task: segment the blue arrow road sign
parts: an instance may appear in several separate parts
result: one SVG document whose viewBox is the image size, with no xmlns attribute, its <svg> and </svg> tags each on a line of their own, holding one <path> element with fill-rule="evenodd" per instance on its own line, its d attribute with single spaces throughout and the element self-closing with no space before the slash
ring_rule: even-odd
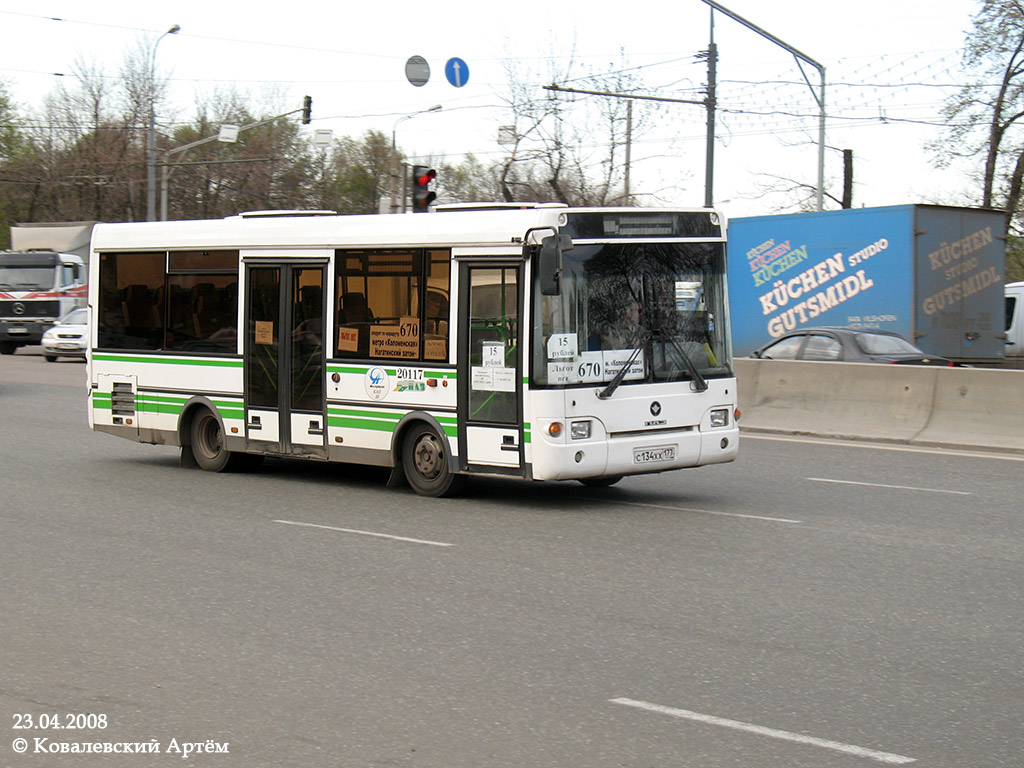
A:
<svg viewBox="0 0 1024 768">
<path fill-rule="evenodd" d="M 469 68 L 465 61 L 459 58 L 453 57 L 446 62 L 445 69 L 445 74 L 447 79 L 453 86 L 458 88 L 464 86 L 469 78 Z"/>
</svg>

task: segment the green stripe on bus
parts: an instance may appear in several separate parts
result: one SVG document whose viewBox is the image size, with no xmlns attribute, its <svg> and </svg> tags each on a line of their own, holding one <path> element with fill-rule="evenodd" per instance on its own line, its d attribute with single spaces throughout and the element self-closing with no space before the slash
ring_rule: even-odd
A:
<svg viewBox="0 0 1024 768">
<path fill-rule="evenodd" d="M 404 412 L 377 410 L 368 410 L 348 408 L 334 408 L 328 407 L 328 415 L 361 417 L 391 420 L 397 423 L 405 414 Z"/>
<path fill-rule="evenodd" d="M 129 362 L 197 366 L 222 367 L 243 367 L 243 361 L 239 359 L 221 360 L 185 359 L 181 358 L 156 356 L 149 357 L 93 353 L 93 361 L 100 361 Z"/>
<path fill-rule="evenodd" d="M 179 396 L 150 394 L 136 392 L 133 401 L 133 407 L 136 412 L 162 414 L 180 414 L 189 398 Z M 216 407 L 222 418 L 243 420 L 245 415 L 241 399 L 231 400 L 218 399 L 209 401 Z M 112 393 L 104 392 L 92 392 L 92 404 L 95 409 L 108 410 L 112 408 Z"/>
<path fill-rule="evenodd" d="M 328 426 L 373 430 L 378 431 L 394 431 L 401 419 L 405 416 L 406 412 L 329 407 L 327 420 Z M 431 414 L 439 423 L 445 434 L 450 437 L 456 437 L 458 433 L 457 428 L 457 419 L 453 416 Z"/>
<path fill-rule="evenodd" d="M 326 368 L 328 372 L 335 372 L 361 375 L 365 374 L 368 369 L 369 368 L 348 367 L 328 365 Z"/>
<path fill-rule="evenodd" d="M 398 423 L 369 419 L 361 419 L 353 417 L 332 417 L 328 416 L 327 422 L 329 426 L 336 427 L 391 432 L 393 432 Z"/>
<path fill-rule="evenodd" d="M 328 416 L 327 423 L 329 427 L 334 427 L 389 432 L 394 432 L 397 426 L 397 422 L 387 420 L 369 419 L 346 416 Z M 442 424 L 441 429 L 447 437 L 457 437 L 458 431 L 455 425 Z"/>
</svg>

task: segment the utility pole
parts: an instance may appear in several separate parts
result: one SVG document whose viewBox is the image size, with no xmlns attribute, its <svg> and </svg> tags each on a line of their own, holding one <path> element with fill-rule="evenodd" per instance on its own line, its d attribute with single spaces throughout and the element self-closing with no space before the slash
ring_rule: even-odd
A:
<svg viewBox="0 0 1024 768">
<path fill-rule="evenodd" d="M 817 210 L 821 211 L 823 206 L 825 131 L 825 67 L 775 36 L 769 33 L 724 7 L 715 0 L 702 0 L 712 8 L 712 16 L 715 9 L 728 16 L 757 34 L 765 38 L 786 50 L 792 54 L 819 107 L 818 175 L 816 196 Z M 820 90 L 817 95 L 805 72 L 801 62 L 806 62 L 817 69 L 820 77 Z"/>
<path fill-rule="evenodd" d="M 708 80 L 706 96 L 707 114 L 706 144 L 705 199 L 705 207 L 713 207 L 714 154 L 715 126 L 717 59 L 717 48 L 714 42 L 714 14 L 712 9 L 710 16 L 709 47 L 707 53 Z"/>
<path fill-rule="evenodd" d="M 847 209 L 852 208 L 853 187 L 853 149 L 843 149 L 844 169 L 844 178 L 842 208 Z"/>
</svg>

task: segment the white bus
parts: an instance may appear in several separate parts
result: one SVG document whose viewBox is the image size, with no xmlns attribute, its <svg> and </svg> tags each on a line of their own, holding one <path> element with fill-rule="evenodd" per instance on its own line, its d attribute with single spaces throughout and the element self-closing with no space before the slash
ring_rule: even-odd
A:
<svg viewBox="0 0 1024 768">
<path fill-rule="evenodd" d="M 724 222 L 714 210 L 586 209 L 553 204 L 522 204 L 399 215 L 340 216 L 327 212 L 256 212 L 218 220 L 100 224 L 93 230 L 90 284 L 89 421 L 93 429 L 142 442 L 181 447 L 182 464 L 215 471 L 244 468 L 272 455 L 391 467 L 391 484 L 406 482 L 420 495 L 452 494 L 468 475 L 500 475 L 608 486 L 624 476 L 732 461 L 737 453 L 736 394 L 727 313 Z"/>
</svg>

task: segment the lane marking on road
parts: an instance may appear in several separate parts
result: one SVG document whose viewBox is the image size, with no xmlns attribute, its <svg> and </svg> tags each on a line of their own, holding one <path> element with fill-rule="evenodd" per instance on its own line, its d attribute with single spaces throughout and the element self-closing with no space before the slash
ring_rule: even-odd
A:
<svg viewBox="0 0 1024 768">
<path fill-rule="evenodd" d="M 275 520 L 272 522 L 288 525 L 321 529 L 345 533 L 372 537 L 404 542 L 441 547 L 452 547 L 455 545 L 450 543 L 419 539 L 369 531 L 345 528 L 302 522 L 282 520 Z"/>
<path fill-rule="evenodd" d="M 679 507 L 648 503 L 622 501 L 614 499 L 592 498 L 592 500 L 610 504 L 633 506 L 683 512 L 688 512 L 709 515 L 739 518 L 791 524 L 800 524 L 804 521 L 799 520 L 747 514 Z"/>
<path fill-rule="evenodd" d="M 889 764 L 901 765 L 916 762 L 914 758 L 805 735 L 690 711 L 682 709 L 673 708 L 627 698 L 613 698 L 610 702 L 679 718 L 756 734 L 778 739 L 832 750 Z"/>
<path fill-rule="evenodd" d="M 805 479 L 810 481 L 830 483 L 873 487 L 891 489 L 941 493 L 957 495 L 974 495 L 970 492 L 942 489 L 894 485 L 834 479 L 809 477 Z"/>
</svg>

